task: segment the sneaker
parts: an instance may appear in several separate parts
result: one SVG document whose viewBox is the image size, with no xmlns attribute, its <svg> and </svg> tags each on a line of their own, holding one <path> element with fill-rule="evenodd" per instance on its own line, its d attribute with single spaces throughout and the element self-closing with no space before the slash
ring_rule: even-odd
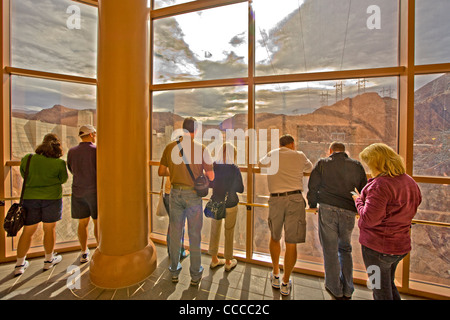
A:
<svg viewBox="0 0 450 320">
<path fill-rule="evenodd" d="M 23 274 L 25 270 L 29 265 L 29 263 L 26 259 L 23 265 L 15 266 L 14 273 L 14 275 L 15 277 Z"/>
<path fill-rule="evenodd" d="M 232 259 L 230 264 L 225 264 L 225 271 L 231 271 L 235 266 L 236 268 L 237 262 L 237 260 L 236 259 Z"/>
<path fill-rule="evenodd" d="M 80 263 L 85 263 L 89 262 L 90 258 L 90 253 L 89 251 L 86 253 L 82 253 L 80 257 Z"/>
<path fill-rule="evenodd" d="M 201 280 L 201 278 L 200 278 L 196 280 L 191 279 L 190 285 L 193 286 L 198 286 Z"/>
<path fill-rule="evenodd" d="M 290 293 L 290 291 L 292 286 L 292 282 L 290 279 L 288 284 L 285 284 L 283 281 L 280 288 L 280 293 L 285 296 L 289 295 Z"/>
<path fill-rule="evenodd" d="M 179 279 L 178 276 L 172 276 L 171 280 L 172 278 L 172 283 L 178 283 Z"/>
<path fill-rule="evenodd" d="M 226 261 L 225 259 L 218 259 L 218 261 L 214 263 L 215 262 L 211 262 L 210 267 L 212 269 L 218 267 L 216 266 L 220 266 L 225 265 Z"/>
<path fill-rule="evenodd" d="M 48 270 L 60 262 L 61 262 L 62 258 L 62 256 L 60 255 L 53 255 L 53 256 L 52 260 L 48 261 L 44 261 L 44 270 Z"/>
<path fill-rule="evenodd" d="M 280 288 L 280 280 L 279 276 L 274 276 L 272 272 L 270 274 L 270 278 L 272 283 L 272 287 L 278 289 Z"/>
</svg>

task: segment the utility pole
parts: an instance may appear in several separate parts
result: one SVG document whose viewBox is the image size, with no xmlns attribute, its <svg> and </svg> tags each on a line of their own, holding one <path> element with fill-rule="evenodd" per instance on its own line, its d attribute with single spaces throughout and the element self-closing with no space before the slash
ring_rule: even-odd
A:
<svg viewBox="0 0 450 320">
<path fill-rule="evenodd" d="M 343 100 L 343 86 L 344 86 L 342 81 L 338 81 L 340 82 L 335 82 L 337 83 L 333 86 L 336 88 L 336 104 L 338 100 Z"/>
</svg>

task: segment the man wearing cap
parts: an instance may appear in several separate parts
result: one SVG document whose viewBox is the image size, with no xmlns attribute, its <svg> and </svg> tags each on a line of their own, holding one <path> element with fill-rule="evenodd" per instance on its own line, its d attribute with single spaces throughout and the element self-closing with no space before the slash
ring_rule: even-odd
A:
<svg viewBox="0 0 450 320">
<path fill-rule="evenodd" d="M 96 129 L 91 125 L 84 125 L 79 130 L 79 136 L 81 140 L 79 145 L 70 149 L 67 158 L 67 165 L 69 170 L 73 175 L 71 207 L 72 218 L 79 220 L 78 229 L 78 236 L 81 248 L 81 253 L 80 262 L 84 263 L 89 261 L 89 250 L 87 247 L 88 231 L 88 227 L 91 216 L 94 223 L 94 234 L 98 243 L 97 218 L 97 181 L 96 158 L 96 147 L 95 143 L 96 135 Z"/>
</svg>

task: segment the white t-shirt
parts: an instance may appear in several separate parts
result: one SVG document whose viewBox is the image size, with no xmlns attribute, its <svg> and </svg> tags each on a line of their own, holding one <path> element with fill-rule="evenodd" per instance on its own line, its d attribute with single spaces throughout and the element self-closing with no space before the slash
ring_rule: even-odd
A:
<svg viewBox="0 0 450 320">
<path fill-rule="evenodd" d="M 272 170 L 267 173 L 268 187 L 270 193 L 279 193 L 297 190 L 303 190 L 303 173 L 308 173 L 312 171 L 313 165 L 303 152 L 290 149 L 285 147 L 283 147 L 271 151 L 260 160 L 259 166 L 263 168 L 265 167 L 272 166 Z M 273 165 L 278 165 L 278 170 L 273 170 Z M 264 173 L 264 169 L 262 169 L 262 173 Z M 275 163 L 278 159 L 278 164 Z"/>
</svg>

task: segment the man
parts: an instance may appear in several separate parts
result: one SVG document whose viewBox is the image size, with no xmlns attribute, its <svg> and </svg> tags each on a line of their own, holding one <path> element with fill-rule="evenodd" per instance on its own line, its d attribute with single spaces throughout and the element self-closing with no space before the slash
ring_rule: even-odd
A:
<svg viewBox="0 0 450 320">
<path fill-rule="evenodd" d="M 81 140 L 79 145 L 70 149 L 67 158 L 67 165 L 69 170 L 73 175 L 71 206 L 71 210 L 72 218 L 78 220 L 78 236 L 81 248 L 81 253 L 80 262 L 85 263 L 89 261 L 89 250 L 87 246 L 88 234 L 88 226 L 91 217 L 93 219 L 94 227 L 94 234 L 98 244 L 97 215 L 97 181 L 96 158 L 96 129 L 91 125 L 84 125 L 79 130 L 79 136 Z"/>
<path fill-rule="evenodd" d="M 302 195 L 303 185 L 303 173 L 308 173 L 312 171 L 313 166 L 310 160 L 300 151 L 296 151 L 294 139 L 291 135 L 283 135 L 279 140 L 280 144 L 280 148 L 273 150 L 260 160 L 259 165 L 261 167 L 267 166 L 268 158 L 278 159 L 279 166 L 276 174 L 267 174 L 270 195 L 269 202 L 269 215 L 268 222 L 271 233 L 269 248 L 273 266 L 273 272 L 270 274 L 273 288 L 280 288 L 281 295 L 289 295 L 292 284 L 290 276 L 297 260 L 297 243 L 301 243 L 305 242 L 306 234 L 306 222 L 305 201 Z M 281 249 L 280 243 L 283 226 L 284 228 L 285 242 L 286 248 L 284 260 L 284 272 L 281 284 L 280 279 L 279 260 Z"/>
<path fill-rule="evenodd" d="M 359 161 L 349 158 L 345 151 L 345 145 L 334 141 L 329 148 L 330 156 L 319 160 L 312 171 L 309 181 L 307 198 L 310 208 L 316 208 L 319 203 L 319 237 L 323 250 L 325 274 L 325 288 L 332 297 L 338 300 L 350 299 L 354 289 L 352 271 L 353 267 L 352 256 L 351 236 L 355 221 L 356 208 L 351 193 L 356 190 L 361 191 L 367 182 L 365 170 Z"/>
<path fill-rule="evenodd" d="M 190 264 L 191 285 L 195 286 L 199 284 L 203 271 L 201 264 L 201 232 L 203 221 L 202 202 L 202 198 L 198 196 L 194 188 L 194 182 L 188 170 L 184 158 L 186 160 L 195 178 L 205 173 L 209 180 L 214 180 L 214 175 L 211 156 L 204 145 L 194 140 L 197 127 L 197 121 L 193 118 L 189 117 L 184 120 L 183 125 L 184 134 L 177 140 L 173 141 L 166 146 L 162 155 L 158 172 L 160 176 L 170 176 L 171 188 L 169 203 L 170 208 L 169 225 L 169 236 L 171 240 L 169 246 L 170 257 L 171 263 L 169 269 L 172 275 L 172 282 L 177 283 L 179 274 L 181 270 L 180 257 L 180 251 L 181 239 L 186 220 L 188 224 L 188 233 L 190 245 Z M 184 155 L 183 159 L 180 155 Z"/>
</svg>

